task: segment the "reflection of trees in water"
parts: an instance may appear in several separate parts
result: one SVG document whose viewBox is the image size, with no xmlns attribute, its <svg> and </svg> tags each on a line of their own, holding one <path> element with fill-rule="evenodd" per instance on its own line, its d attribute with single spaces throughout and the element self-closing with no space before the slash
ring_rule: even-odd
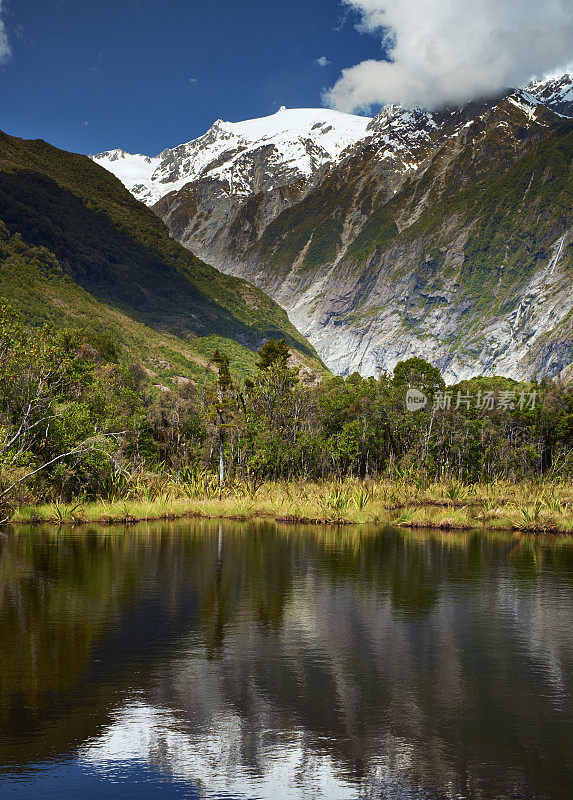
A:
<svg viewBox="0 0 573 800">
<path fill-rule="evenodd" d="M 97 537 L 88 532 L 85 537 L 61 538 L 56 533 L 49 536 L 22 535 L 8 543 L 5 539 L 0 558 L 0 675 L 0 721 L 4 721 L 12 706 L 16 696 L 20 696 L 22 708 L 33 708 L 47 701 L 48 695 L 56 696 L 70 689 L 70 679 L 87 664 L 91 646 L 130 593 L 135 575 L 126 569 L 125 558 L 129 548 L 117 541 L 112 559 L 107 548 L 102 547 Z"/>
<path fill-rule="evenodd" d="M 182 591 L 189 576 L 184 565 L 186 558 L 181 542 L 164 526 L 156 526 L 145 533 L 84 529 L 80 533 L 19 531 L 17 536 L 3 540 L 0 556 L 0 764 L 9 758 L 21 762 L 61 749 L 67 752 L 75 743 L 96 733 L 98 725 L 108 722 L 108 711 L 117 701 L 117 692 L 131 692 L 133 666 L 146 661 L 154 663 L 164 644 L 185 632 L 191 599 L 196 616 L 197 594 Z M 156 591 L 149 598 L 150 586 Z"/>
<path fill-rule="evenodd" d="M 183 714 L 188 737 L 232 715 L 237 722 L 235 759 L 264 773 L 269 747 L 280 747 L 281 736 L 297 736 L 309 755 L 326 751 L 355 778 L 369 777 L 382 756 L 399 771 L 401 760 L 422 785 L 439 789 L 449 783 L 463 792 L 478 784 L 487 792 L 487 774 L 501 786 L 522 785 L 527 776 L 547 787 L 567 779 L 567 756 L 548 709 L 572 688 L 564 666 L 573 653 L 573 633 L 562 616 L 564 598 L 555 596 L 558 570 L 571 571 L 571 547 L 519 544 L 507 536 L 492 542 L 477 535 L 398 533 L 379 536 L 342 529 L 304 531 L 267 524 L 233 525 L 200 522 L 177 526 L 150 526 L 148 531 L 87 536 L 63 535 L 58 540 L 21 536 L 5 545 L 0 559 L 2 602 L 0 633 L 0 665 L 2 676 L 0 718 L 7 723 L 20 703 L 30 708 L 39 735 L 59 729 L 58 747 L 87 738 L 104 725 L 117 698 L 141 687 L 151 704 Z M 30 716 L 20 732 L 22 761 L 29 747 Z M 174 754 L 155 747 L 155 759 L 166 764 Z M 81 726 L 77 720 L 91 704 L 97 707 Z M 551 742 L 552 760 L 545 759 Z"/>
</svg>

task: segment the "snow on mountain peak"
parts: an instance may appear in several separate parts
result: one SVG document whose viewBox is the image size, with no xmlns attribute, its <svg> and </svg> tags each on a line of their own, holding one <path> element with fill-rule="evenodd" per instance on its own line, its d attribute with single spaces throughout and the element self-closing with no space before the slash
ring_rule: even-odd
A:
<svg viewBox="0 0 573 800">
<path fill-rule="evenodd" d="M 573 76 L 570 72 L 558 75 L 550 76 L 542 80 L 532 81 L 526 88 L 527 92 L 534 96 L 537 100 L 551 108 L 558 113 L 568 117 L 573 116 Z"/>
<path fill-rule="evenodd" d="M 167 194 L 195 181 L 213 181 L 222 194 L 245 197 L 314 178 L 322 167 L 338 161 L 347 148 L 365 139 L 372 139 L 378 146 L 381 158 L 396 157 L 408 168 L 415 168 L 424 148 L 430 143 L 436 130 L 447 125 L 463 129 L 476 110 L 469 109 L 470 117 L 464 117 L 463 109 L 452 110 L 448 124 L 443 114 L 433 114 L 421 108 L 408 109 L 398 105 L 385 106 L 374 119 L 326 109 L 289 109 L 283 106 L 269 116 L 236 122 L 217 120 L 203 136 L 152 157 L 113 150 L 93 156 L 94 160 L 116 175 L 137 198 L 151 205 Z M 565 74 L 533 82 L 525 89 L 517 89 L 506 96 L 512 105 L 520 109 L 529 120 L 536 119 L 538 106 L 543 105 L 564 116 L 573 116 L 573 80 L 571 75 Z"/>
<path fill-rule="evenodd" d="M 120 178 L 126 187 L 136 195 L 136 188 L 145 186 L 150 176 L 159 165 L 160 160 L 157 156 L 153 158 L 140 154 L 130 154 L 120 149 L 116 149 L 92 156 L 93 160 L 100 164 Z"/>
<path fill-rule="evenodd" d="M 270 116 L 237 122 L 217 120 L 202 137 L 164 151 L 158 156 L 152 158 L 140 155 L 131 155 L 119 150 L 109 151 L 93 156 L 94 160 L 115 174 L 134 195 L 150 205 L 169 192 L 180 188 L 189 182 L 201 179 L 218 180 L 231 193 L 244 195 L 259 191 L 267 191 L 278 185 L 286 185 L 304 177 L 309 178 L 322 166 L 337 159 L 343 150 L 366 136 L 370 118 L 324 109 L 288 109 L 284 106 Z"/>
</svg>

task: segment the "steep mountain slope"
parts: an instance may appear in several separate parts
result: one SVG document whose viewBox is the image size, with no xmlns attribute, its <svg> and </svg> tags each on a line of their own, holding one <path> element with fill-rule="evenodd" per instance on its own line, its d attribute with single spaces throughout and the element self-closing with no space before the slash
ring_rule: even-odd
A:
<svg viewBox="0 0 573 800">
<path fill-rule="evenodd" d="M 379 121 L 375 139 L 330 173 L 306 199 L 281 214 L 246 253 L 235 253 L 234 269 L 263 287 L 288 309 L 294 323 L 309 336 L 328 365 L 335 371 L 373 374 L 378 369 L 391 369 L 399 359 L 419 354 L 439 366 L 451 380 L 482 372 L 525 377 L 539 371 L 556 374 L 571 360 L 572 250 L 570 244 L 573 221 L 571 161 L 571 123 L 520 95 L 502 100 L 471 122 L 464 121 L 467 111 L 429 121 L 454 131 L 448 135 L 436 134 L 432 123 L 414 120 L 413 136 L 402 122 L 404 114 L 410 124 L 414 115 L 399 110 Z"/>
<path fill-rule="evenodd" d="M 237 123 L 217 121 L 204 136 L 151 158 L 115 150 L 92 156 L 94 160 L 114 173 L 135 196 L 151 206 L 159 201 L 155 210 L 168 224 L 173 235 L 202 258 L 207 253 L 216 255 L 219 269 L 227 273 L 227 254 L 230 244 L 241 238 L 248 244 L 283 210 L 304 197 L 320 180 L 326 169 L 338 160 L 346 149 L 368 135 L 367 128 L 371 119 L 323 109 L 282 109 L 268 117 Z"/>
<path fill-rule="evenodd" d="M 228 348 L 246 373 L 254 367 L 254 353 L 269 336 L 285 338 L 307 364 L 320 367 L 314 350 L 290 323 L 284 311 L 266 295 L 243 280 L 226 276 L 199 260 L 171 239 L 166 228 L 153 212 L 134 199 L 114 176 L 85 157 L 60 151 L 42 141 L 26 141 L 0 133 L 0 219 L 3 223 L 3 257 L 0 266 L 0 292 L 29 311 L 32 321 L 62 317 L 96 326 L 99 315 L 104 323 L 113 319 L 113 329 L 128 342 L 137 338 L 144 348 L 147 330 L 151 347 L 168 349 L 180 366 L 192 372 L 218 344 Z M 167 363 L 166 373 L 177 371 L 177 365 Z M 42 303 L 51 296 L 52 302 Z"/>
<path fill-rule="evenodd" d="M 365 374 L 392 368 L 399 359 L 419 354 L 439 366 L 450 381 L 493 372 L 524 379 L 535 374 L 557 375 L 572 359 L 573 259 L 573 204 L 571 134 L 573 87 L 571 76 L 562 76 L 478 103 L 434 113 L 388 106 L 367 124 L 363 135 L 308 177 L 237 196 L 200 179 L 164 196 L 154 207 L 179 241 L 227 272 L 245 277 L 268 292 L 288 311 L 291 319 L 314 345 L 331 370 L 345 374 L 357 370 Z"/>
<path fill-rule="evenodd" d="M 0 297 L 18 310 L 26 324 L 64 326 L 83 329 L 95 345 L 101 344 L 112 359 L 119 355 L 136 361 L 144 367 L 152 384 L 161 387 L 171 387 L 193 380 L 203 380 L 205 368 L 215 346 L 222 345 L 229 351 L 236 371 L 249 373 L 255 368 L 256 356 L 241 346 L 227 339 L 217 340 L 195 338 L 191 341 L 165 332 L 159 332 L 135 320 L 118 309 L 97 300 L 65 274 L 53 253 L 43 247 L 28 246 L 18 234 L 10 235 L 4 224 L 0 222 Z M 110 353 L 119 349 L 120 353 Z"/>
</svg>

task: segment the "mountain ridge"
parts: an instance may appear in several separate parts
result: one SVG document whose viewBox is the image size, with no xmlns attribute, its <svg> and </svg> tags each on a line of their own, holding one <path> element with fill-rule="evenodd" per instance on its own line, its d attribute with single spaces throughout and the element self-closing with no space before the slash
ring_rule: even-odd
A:
<svg viewBox="0 0 573 800">
<path fill-rule="evenodd" d="M 573 116 L 573 81 L 569 73 L 544 80 L 535 80 L 523 89 L 510 88 L 492 98 L 469 102 L 460 108 L 431 111 L 418 107 L 409 109 L 394 103 L 384 106 L 375 117 L 359 116 L 329 109 L 288 109 L 283 106 L 272 115 L 238 122 L 229 122 L 218 119 L 202 136 L 171 148 L 167 148 L 155 156 L 129 153 L 121 149 L 104 151 L 89 157 L 116 175 L 134 196 L 151 206 L 171 191 L 177 191 L 187 184 L 208 177 L 226 180 L 230 193 L 252 194 L 260 190 L 255 186 L 233 182 L 232 171 L 227 174 L 223 166 L 230 168 L 237 154 L 263 146 L 294 145 L 305 139 L 324 151 L 313 166 L 303 161 L 311 155 L 306 152 L 296 166 L 299 176 L 286 176 L 286 180 L 265 188 L 264 191 L 294 183 L 301 175 L 309 179 L 319 168 L 344 158 L 348 148 L 380 132 L 382 122 L 401 115 L 403 128 L 404 117 L 418 116 L 418 120 L 424 117 L 432 127 L 436 128 L 435 118 L 446 128 L 451 126 L 451 117 L 458 118 L 469 109 L 486 109 L 508 94 L 523 98 L 525 106 L 544 105 L 565 116 Z M 298 154 L 287 151 L 280 155 L 293 159 Z M 215 146 L 216 139 L 223 139 Z"/>
<path fill-rule="evenodd" d="M 364 135 L 370 119 L 325 109 L 287 109 L 283 106 L 273 115 L 235 123 L 217 120 L 204 135 L 181 145 L 163 150 L 159 155 L 152 157 L 139 154 L 130 154 L 118 149 L 92 155 L 92 159 L 116 175 L 137 198 L 150 206 L 168 192 L 182 188 L 188 182 L 208 178 L 225 182 L 229 193 L 247 195 L 264 187 L 263 191 L 275 188 L 272 182 L 265 182 L 265 174 L 248 174 L 241 170 L 242 160 L 246 154 L 261 148 L 272 148 L 276 153 L 274 168 L 280 167 L 284 173 L 279 179 L 283 185 L 303 177 L 310 178 L 320 166 L 335 160 L 348 147 Z"/>
</svg>

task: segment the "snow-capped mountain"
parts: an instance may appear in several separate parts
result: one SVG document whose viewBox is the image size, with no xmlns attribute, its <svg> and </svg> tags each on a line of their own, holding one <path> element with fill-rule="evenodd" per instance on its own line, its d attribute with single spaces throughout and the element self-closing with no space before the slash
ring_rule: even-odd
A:
<svg viewBox="0 0 573 800">
<path fill-rule="evenodd" d="M 460 108 L 448 109 L 432 112 L 422 108 L 409 109 L 395 104 L 387 105 L 369 122 L 364 142 L 371 147 L 376 147 L 378 159 L 392 158 L 405 173 L 417 169 L 430 148 L 446 137 L 456 137 L 478 121 L 503 99 L 526 117 L 527 124 L 533 122 L 548 109 L 567 117 L 573 116 L 573 88 L 571 76 L 566 75 L 543 82 L 534 82 L 524 89 L 510 90 L 488 100 L 471 102 Z"/>
<path fill-rule="evenodd" d="M 140 154 L 131 154 L 119 149 L 115 149 L 91 157 L 95 162 L 100 164 L 119 178 L 129 191 L 138 199 L 144 199 L 143 195 L 148 194 L 147 186 L 151 184 L 151 177 L 159 165 L 160 157 L 151 157 Z"/>
<path fill-rule="evenodd" d="M 570 73 L 551 77 L 545 80 L 532 82 L 527 88 L 528 93 L 534 96 L 536 100 L 543 103 L 558 113 L 568 117 L 573 117 L 573 77 Z"/>
<path fill-rule="evenodd" d="M 244 197 L 261 191 L 265 192 L 313 176 L 321 166 L 335 161 L 346 148 L 366 136 L 370 118 L 352 115 L 325 109 L 287 109 L 283 107 L 273 115 L 236 123 L 219 120 L 201 137 L 163 152 L 155 157 L 127 153 L 121 150 L 111 150 L 91 157 L 116 175 L 137 198 L 151 205 L 169 192 L 180 189 L 188 183 L 199 180 L 210 179 L 222 185 L 228 193 Z"/>
<path fill-rule="evenodd" d="M 277 300 L 335 373 L 390 371 L 398 360 L 418 355 L 436 364 L 450 380 L 497 372 L 517 378 L 560 373 L 570 361 L 573 348 L 570 315 L 572 309 L 573 201 L 567 184 L 573 92 L 571 75 L 560 75 L 459 107 L 436 111 L 388 105 L 372 119 L 325 110 L 281 110 L 270 117 L 239 123 L 218 122 L 202 137 L 151 159 L 112 151 L 94 158 L 116 174 L 135 195 L 152 206 L 177 240 L 222 271 L 250 280 Z"/>
<path fill-rule="evenodd" d="M 128 153 L 120 149 L 109 150 L 92 156 L 94 160 L 116 175 L 137 199 L 152 205 L 169 193 L 197 181 L 212 180 L 224 193 L 242 198 L 312 179 L 322 167 L 337 163 L 352 145 L 375 142 L 381 158 L 391 156 L 401 162 L 405 171 L 416 168 L 418 163 L 416 156 L 441 130 L 452 134 L 471 123 L 480 104 L 486 109 L 492 104 L 481 104 L 471 103 L 464 109 L 431 113 L 422 108 L 407 109 L 395 104 L 385 106 L 375 118 L 348 114 L 327 109 L 287 109 L 283 106 L 274 115 L 233 123 L 218 119 L 203 136 L 162 152 L 155 157 Z M 539 107 L 547 107 L 564 116 L 573 116 L 573 77 L 565 74 L 534 82 L 522 90 L 513 90 L 510 101 L 533 119 Z M 468 119 L 468 108 L 474 112 Z"/>
</svg>

